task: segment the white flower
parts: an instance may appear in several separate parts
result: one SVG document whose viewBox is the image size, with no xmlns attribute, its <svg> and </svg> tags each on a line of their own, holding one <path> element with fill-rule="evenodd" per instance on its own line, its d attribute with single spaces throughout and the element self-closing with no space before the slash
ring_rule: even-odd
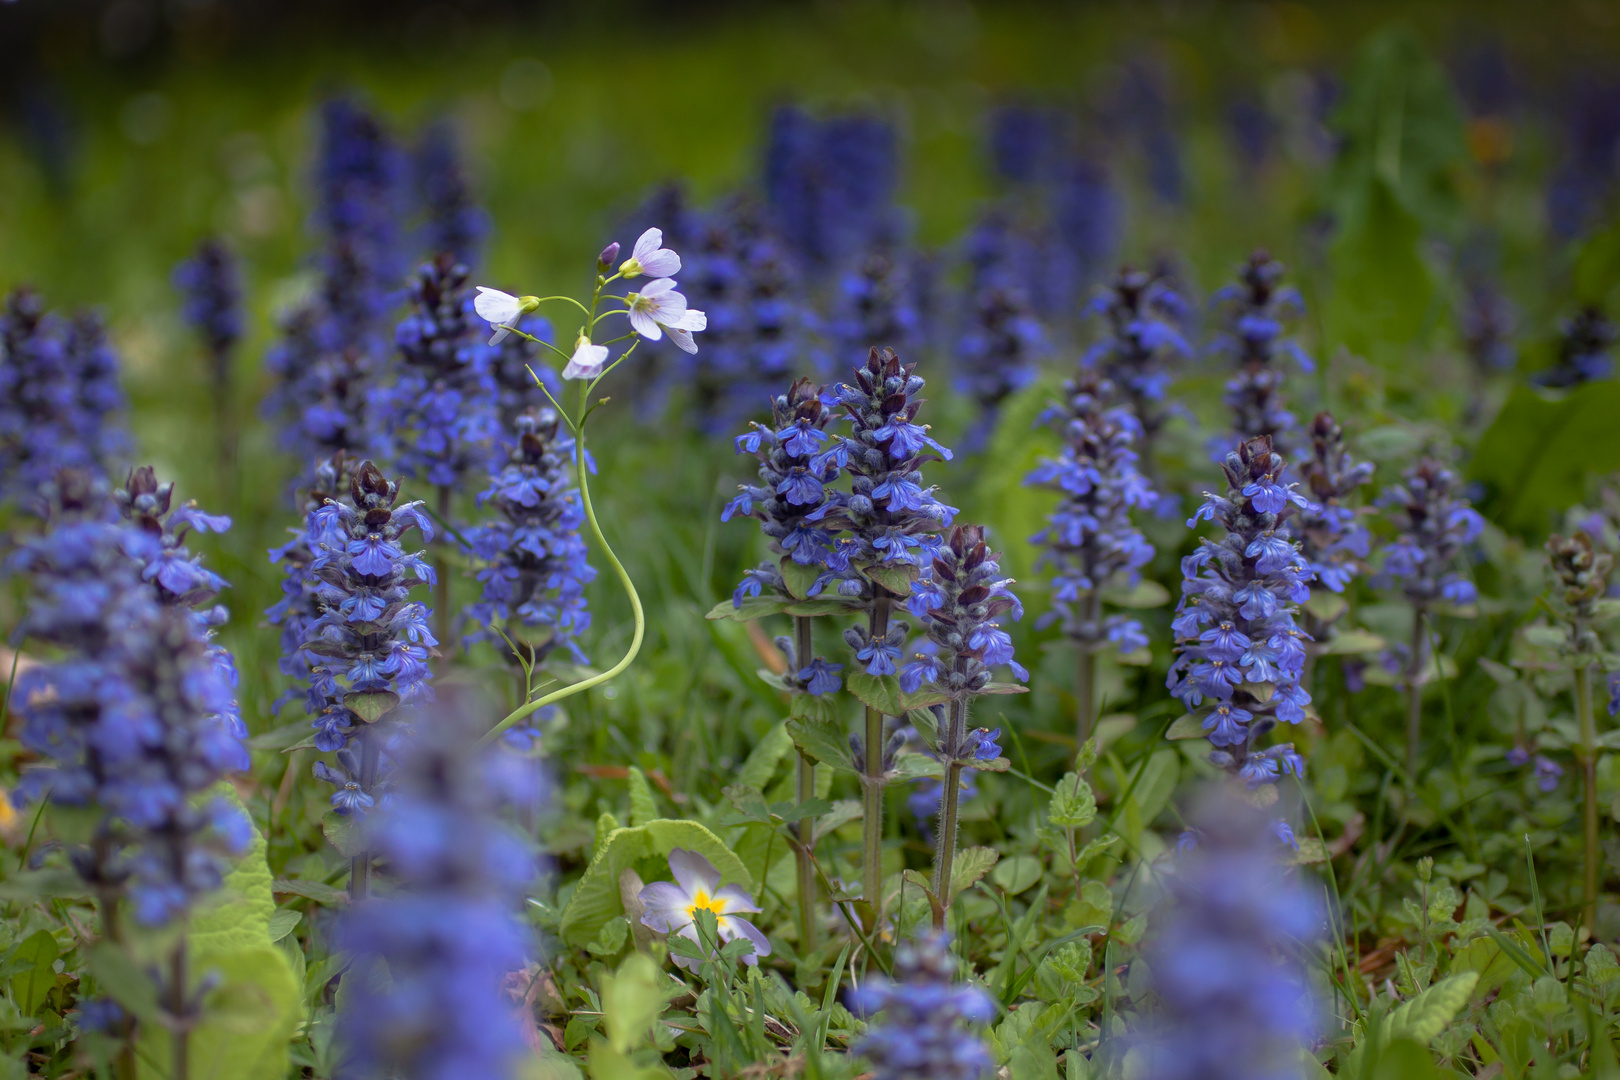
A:
<svg viewBox="0 0 1620 1080">
<path fill-rule="evenodd" d="M 566 379 L 593 379 L 600 374 L 608 355 L 608 347 L 592 344 L 588 336 L 582 333 L 577 340 L 576 348 L 561 375 Z"/>
<path fill-rule="evenodd" d="M 478 286 L 474 306 L 476 313 L 492 325 L 493 333 L 489 345 L 497 345 L 508 336 L 518 319 L 539 307 L 539 299 L 532 296 L 518 297 L 484 286 Z"/>
<path fill-rule="evenodd" d="M 706 329 L 706 316 L 703 312 L 687 308 L 685 296 L 675 290 L 676 283 L 668 277 L 652 281 L 639 293 L 631 293 L 626 296 L 629 319 L 634 330 L 640 335 L 650 340 L 660 340 L 664 330 L 669 330 L 678 347 L 689 353 L 696 353 L 696 345 L 691 339 L 691 331 Z"/>
<path fill-rule="evenodd" d="M 662 246 L 662 233 L 660 229 L 650 228 L 643 233 L 634 246 L 631 257 L 621 264 L 618 272 L 626 279 L 644 274 L 655 278 L 673 277 L 680 270 L 681 262 L 677 253 Z"/>
<path fill-rule="evenodd" d="M 695 923 L 695 913 L 701 909 L 715 913 L 721 944 L 743 937 L 754 945 L 754 954 L 743 958 L 746 964 L 757 964 L 758 957 L 770 955 L 770 942 L 753 924 L 734 913 L 761 911 L 750 895 L 734 884 L 719 889 L 720 874 L 708 860 L 696 852 L 676 848 L 669 854 L 669 865 L 677 882 L 655 882 L 644 887 L 638 895 L 645 909 L 640 921 L 657 932 L 677 934 L 702 945 Z M 699 963 L 688 957 L 672 955 L 676 964 L 690 970 L 697 970 Z"/>
</svg>

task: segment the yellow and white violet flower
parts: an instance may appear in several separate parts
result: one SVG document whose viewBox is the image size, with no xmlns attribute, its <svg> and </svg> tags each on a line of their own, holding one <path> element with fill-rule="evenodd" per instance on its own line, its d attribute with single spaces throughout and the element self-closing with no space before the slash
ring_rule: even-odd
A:
<svg viewBox="0 0 1620 1080">
<path fill-rule="evenodd" d="M 761 910 L 747 893 L 734 884 L 719 888 L 720 873 L 703 855 L 685 849 L 674 849 L 669 856 L 669 865 L 676 882 L 653 882 L 638 893 L 645 910 L 640 921 L 657 932 L 679 935 L 702 945 L 695 923 L 698 910 L 708 910 L 715 914 L 722 944 L 742 937 L 753 943 L 754 953 L 743 958 L 746 964 L 757 964 L 757 958 L 771 954 L 770 942 L 753 924 L 737 913 L 755 913 Z M 672 954 L 675 964 L 696 971 L 699 963 L 691 958 Z"/>
</svg>

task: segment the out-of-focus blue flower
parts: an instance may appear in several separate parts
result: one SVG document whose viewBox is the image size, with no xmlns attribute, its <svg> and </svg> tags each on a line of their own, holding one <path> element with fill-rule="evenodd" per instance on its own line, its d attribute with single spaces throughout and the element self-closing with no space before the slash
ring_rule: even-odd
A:
<svg viewBox="0 0 1620 1080">
<path fill-rule="evenodd" d="M 368 841 L 395 881 L 391 893 L 346 909 L 335 926 L 335 945 L 352 956 L 338 1015 L 338 1036 L 347 1053 L 342 1075 L 365 1079 L 400 1076 L 446 1079 L 456 1077 L 516 1078 L 527 1052 L 517 1013 L 502 984 L 508 975 L 522 970 L 536 947 L 520 916 L 521 890 L 537 873 L 536 855 L 520 834 L 500 820 L 505 808 L 540 806 L 543 788 L 535 760 L 497 749 L 475 750 L 479 730 L 467 722 L 464 709 L 438 708 L 425 717 L 400 756 L 391 804 L 367 818 Z"/>
<path fill-rule="evenodd" d="M 251 837 L 228 804 L 197 802 L 195 798 L 242 764 L 243 746 L 222 718 L 234 709 L 229 682 L 197 632 L 193 613 L 182 603 L 163 603 L 158 587 L 142 578 L 151 539 L 137 526 L 122 522 L 103 482 L 86 474 L 64 469 L 45 489 L 47 532 L 25 541 L 11 557 L 9 571 L 27 576 L 31 594 L 19 635 L 56 651 L 57 658 L 21 673 L 13 693 L 22 719 L 21 743 L 48 763 L 25 775 L 23 790 L 63 805 L 93 807 L 103 815 L 89 844 L 71 851 L 74 868 L 98 893 L 128 893 L 136 920 L 151 926 L 166 924 L 223 881 L 220 855 Z"/>
<path fill-rule="evenodd" d="M 442 118 L 427 125 L 417 142 L 411 164 L 418 199 L 424 212 L 420 240 L 420 248 L 431 257 L 447 252 L 454 261 L 470 266 L 478 263 L 482 244 L 490 229 L 489 216 L 474 200 L 469 181 L 461 164 L 455 132 L 450 122 Z"/>
<path fill-rule="evenodd" d="M 1172 627 L 1178 643 L 1166 686 L 1202 723 L 1214 748 L 1209 760 L 1255 787 L 1304 768 L 1291 743 L 1261 749 L 1257 740 L 1279 722 L 1299 723 L 1312 699 L 1299 681 L 1306 660 L 1301 644 L 1307 634 L 1294 623 L 1298 604 L 1308 599 L 1311 573 L 1289 531 L 1289 516 L 1311 504 L 1281 478 L 1287 462 L 1272 450 L 1269 437 L 1246 441 L 1222 463 L 1227 489 L 1225 496 L 1207 494 L 1204 507 L 1189 524 L 1204 516 L 1225 530 L 1218 540 L 1202 539 L 1197 552 L 1183 559 L 1182 595 Z"/>
<path fill-rule="evenodd" d="M 1138 621 L 1121 615 L 1102 616 L 1098 593 L 1118 577 L 1133 586 L 1139 579 L 1139 568 L 1151 560 L 1155 551 L 1129 519 L 1131 509 L 1153 507 L 1157 497 L 1137 468 L 1136 442 L 1141 426 L 1127 407 L 1106 407 L 1113 394 L 1113 385 L 1092 370 L 1083 370 L 1065 386 L 1064 400 L 1042 415 L 1065 441 L 1058 460 L 1045 459 L 1024 482 L 1058 492 L 1061 498 L 1046 527 L 1030 541 L 1045 548 L 1038 565 L 1055 569 L 1052 592 L 1054 608 L 1038 625 L 1061 618 L 1065 634 L 1092 652 L 1114 643 L 1126 652 L 1147 640 Z"/>
<path fill-rule="evenodd" d="M 1614 371 L 1613 349 L 1620 334 L 1616 327 L 1597 306 L 1589 306 L 1561 323 L 1557 360 L 1553 365 L 1536 373 L 1534 380 L 1544 386 L 1565 388 L 1590 381 L 1610 377 Z"/>
<path fill-rule="evenodd" d="M 207 349 L 216 394 L 229 386 L 231 358 L 245 328 L 241 297 L 241 274 L 237 259 L 217 237 L 201 241 L 193 257 L 176 266 L 172 275 L 173 285 L 183 296 L 182 315 L 201 337 Z"/>
<path fill-rule="evenodd" d="M 905 256 L 900 250 L 890 247 L 865 252 L 839 278 L 827 328 L 837 356 L 853 356 L 874 345 L 892 348 L 904 354 L 921 345 L 924 335 Z"/>
<path fill-rule="evenodd" d="M 970 443 L 977 446 L 986 442 L 1002 401 L 1037 377 L 1039 359 L 1046 346 L 1045 332 L 1037 316 L 1030 286 L 1040 275 L 1041 260 L 1033 244 L 1014 227 L 1007 214 L 994 209 L 979 221 L 965 242 L 969 276 L 956 345 L 957 370 L 954 382 L 958 391 L 971 397 L 980 408 L 980 420 L 969 436 Z"/>
<path fill-rule="evenodd" d="M 866 1035 L 851 1050 L 871 1063 L 875 1080 L 980 1080 L 993 1070 L 993 1061 L 981 1036 L 973 1030 L 986 1024 L 995 1016 L 995 1005 L 980 987 L 956 982 L 956 961 L 950 952 L 948 936 L 938 935 L 904 943 L 895 950 L 893 980 L 876 974 L 850 995 L 852 1008 L 857 1014 L 872 1017 Z"/>
<path fill-rule="evenodd" d="M 1318 585 L 1339 594 L 1358 572 L 1369 553 L 1370 535 L 1365 525 L 1359 521 L 1357 511 L 1348 504 L 1356 489 L 1370 480 L 1374 469 L 1371 463 L 1356 463 L 1343 444 L 1343 432 L 1330 413 L 1323 411 L 1314 418 L 1310 430 L 1312 456 L 1300 465 L 1300 472 L 1312 501 L 1291 520 L 1291 532 L 1300 539 L 1300 550 Z"/>
<path fill-rule="evenodd" d="M 1179 326 L 1188 311 L 1185 302 L 1161 277 L 1127 268 L 1120 271 L 1108 287 L 1098 292 L 1087 312 L 1103 321 L 1103 334 L 1085 351 L 1081 365 L 1094 368 L 1117 388 L 1140 424 L 1143 461 L 1150 466 L 1156 436 L 1170 415 L 1164 401 L 1177 363 L 1191 359 L 1191 350 Z"/>
<path fill-rule="evenodd" d="M 1295 418 L 1284 406 L 1282 358 L 1291 360 L 1307 373 L 1315 369 L 1312 361 L 1296 340 L 1286 335 L 1287 327 L 1304 313 L 1303 301 L 1295 288 L 1279 284 L 1285 268 L 1263 251 L 1256 251 L 1240 269 L 1238 282 L 1218 290 L 1211 300 L 1218 324 L 1210 350 L 1228 360 L 1237 370 L 1226 386 L 1224 401 L 1233 416 L 1230 436 L 1217 442 L 1216 460 L 1220 460 L 1233 443 L 1267 435 L 1278 452 L 1293 458 Z"/>
<path fill-rule="evenodd" d="M 1143 1014 L 1129 1039 L 1142 1050 L 1145 1073 L 1163 1080 L 1244 1080 L 1255 1077 L 1293 1078 L 1303 1076 L 1299 1062 L 1318 1032 L 1319 1016 L 1299 956 L 1320 936 L 1322 917 L 1318 900 L 1280 859 L 1278 836 L 1261 813 L 1225 795 L 1208 797 L 1196 816 L 1189 844 L 1181 845 L 1168 882 L 1171 900 L 1145 953 L 1153 973 L 1159 1008 Z"/>
<path fill-rule="evenodd" d="M 784 106 L 773 114 L 766 151 L 764 185 L 773 223 L 804 270 L 818 272 L 857 252 L 867 250 L 893 230 L 893 195 L 898 177 L 898 141 L 892 125 L 874 115 L 857 113 L 817 120 L 798 107 Z"/>
<path fill-rule="evenodd" d="M 1471 603 L 1478 597 L 1472 580 L 1456 566 L 1459 555 L 1481 534 L 1485 521 L 1460 493 L 1458 476 L 1435 460 L 1425 458 L 1408 470 L 1400 482 L 1385 489 L 1378 501 L 1387 510 L 1397 529 L 1397 537 L 1384 548 L 1383 568 L 1373 584 L 1383 587 L 1398 585 L 1406 597 L 1415 604 L 1426 607 L 1442 601 L 1461 606 Z"/>
<path fill-rule="evenodd" d="M 124 398 L 119 382 L 118 359 L 97 316 L 83 312 L 68 322 L 46 313 L 39 294 L 21 287 L 9 295 L 0 318 L 0 493 L 30 512 L 44 514 L 46 507 L 41 491 L 60 468 L 86 471 L 106 480 L 114 463 L 127 455 L 130 442 L 123 426 Z"/>
<path fill-rule="evenodd" d="M 394 381 L 375 397 L 373 421 L 377 429 L 379 456 L 395 463 L 408 476 L 443 489 L 458 489 L 470 470 L 486 465 L 496 433 L 497 388 L 489 369 L 493 349 L 481 342 L 481 329 L 474 320 L 467 268 L 443 253 L 422 267 L 410 284 L 411 311 L 395 328 L 398 359 Z"/>
</svg>

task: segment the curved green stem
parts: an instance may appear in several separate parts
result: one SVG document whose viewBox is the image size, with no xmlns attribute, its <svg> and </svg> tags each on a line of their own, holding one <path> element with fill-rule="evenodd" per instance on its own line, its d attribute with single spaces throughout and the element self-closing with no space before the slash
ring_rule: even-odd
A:
<svg viewBox="0 0 1620 1080">
<path fill-rule="evenodd" d="M 641 600 L 626 569 L 606 541 L 595 513 L 588 485 L 587 455 L 582 424 L 576 435 L 576 468 L 583 509 L 593 537 L 615 573 L 631 604 L 634 622 L 633 638 L 625 655 L 611 668 L 520 706 L 488 731 L 479 742 L 480 746 L 490 743 L 524 718 L 546 706 L 611 680 L 627 669 L 638 654 L 645 634 L 646 622 Z M 581 384 L 581 411 L 588 387 Z"/>
</svg>

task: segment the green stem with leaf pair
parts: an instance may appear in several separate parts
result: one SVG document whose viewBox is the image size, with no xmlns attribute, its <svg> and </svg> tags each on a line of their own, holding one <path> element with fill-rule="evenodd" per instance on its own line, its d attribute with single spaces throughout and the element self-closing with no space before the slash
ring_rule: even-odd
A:
<svg viewBox="0 0 1620 1080">
<path fill-rule="evenodd" d="M 885 716 L 881 710 L 868 705 L 865 710 L 864 751 L 862 784 L 863 790 L 863 898 L 870 907 L 872 923 L 867 929 L 875 938 L 881 917 L 883 819 L 885 782 L 883 766 Z M 886 589 L 874 583 L 875 596 L 869 617 L 869 636 L 874 643 L 887 635 L 892 598 Z"/>
</svg>

